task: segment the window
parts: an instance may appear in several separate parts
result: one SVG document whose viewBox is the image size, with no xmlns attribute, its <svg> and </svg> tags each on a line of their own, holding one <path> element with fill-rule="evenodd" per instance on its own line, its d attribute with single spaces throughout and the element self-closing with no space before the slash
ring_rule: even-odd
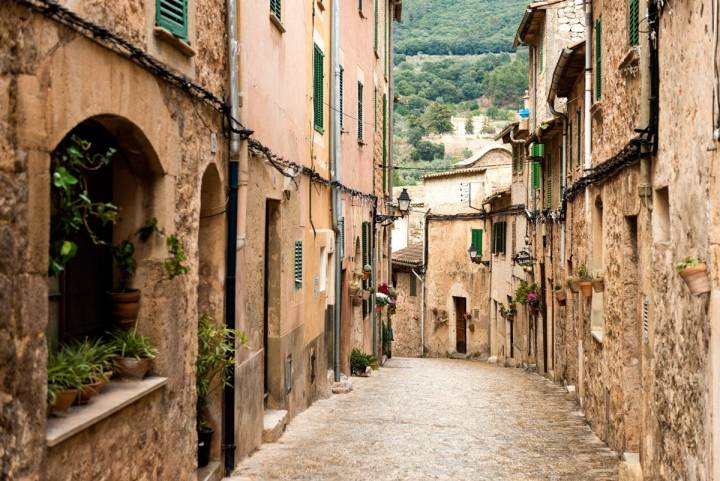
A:
<svg viewBox="0 0 720 481">
<path fill-rule="evenodd" d="M 281 20 L 281 0 L 270 0 L 270 11 L 271 15 L 273 15 L 278 19 L 276 20 Z"/>
<path fill-rule="evenodd" d="M 340 65 L 339 78 L 339 91 L 340 89 L 339 98 L 339 106 L 340 126 L 340 130 L 343 131 L 344 127 L 344 68 Z"/>
<path fill-rule="evenodd" d="M 493 233 L 493 237 L 492 254 L 504 254 L 506 249 L 506 222 L 497 222 L 492 225 Z"/>
<path fill-rule="evenodd" d="M 361 16 L 363 16 L 363 0 L 358 0 L 358 10 Z"/>
<path fill-rule="evenodd" d="M 364 93 L 364 87 L 362 83 L 358 81 L 357 88 L 357 104 L 358 108 L 357 117 L 357 138 L 359 143 L 363 143 L 364 137 L 364 103 L 363 99 Z"/>
<path fill-rule="evenodd" d="M 187 0 L 156 0 L 156 25 L 165 29 L 181 39 L 187 41 L 188 39 L 188 17 Z"/>
<path fill-rule="evenodd" d="M 378 117 L 377 110 L 378 112 L 377 105 L 377 86 L 374 87 L 373 98 L 373 105 L 374 121 L 373 128 L 374 134 L 377 130 L 377 123 Z"/>
<path fill-rule="evenodd" d="M 319 283 L 318 281 L 319 286 L 318 291 L 322 292 L 327 290 L 327 279 L 328 261 L 328 257 L 326 251 L 326 247 L 321 247 L 320 252 Z"/>
<path fill-rule="evenodd" d="M 653 201 L 653 209 L 652 213 L 653 219 L 653 237 L 655 242 L 668 242 L 671 240 L 670 223 L 670 214 L 669 191 L 667 186 L 659 189 L 655 190 L 655 195 Z"/>
<path fill-rule="evenodd" d="M 629 42 L 630 46 L 635 46 L 639 45 L 639 0 L 629 0 L 628 13 L 628 26 Z"/>
<path fill-rule="evenodd" d="M 324 97 L 323 99 L 324 91 L 324 55 L 320 48 L 316 45 L 314 45 L 313 72 L 313 99 L 314 121 L 314 128 L 319 132 L 324 132 Z"/>
<path fill-rule="evenodd" d="M 483 250 L 483 229 L 471 229 L 471 243 L 473 247 L 479 256 L 482 256 Z"/>
<path fill-rule="evenodd" d="M 542 73 L 544 69 L 544 40 L 542 37 L 539 42 L 537 53 L 538 57 L 538 69 L 540 73 Z"/>
<path fill-rule="evenodd" d="M 545 183 L 545 209 L 551 209 L 552 207 L 552 170 L 552 165 L 551 158 L 548 154 L 545 161 L 546 162 Z"/>
<path fill-rule="evenodd" d="M 410 283 L 409 294 L 412 298 L 417 296 L 417 279 L 414 273 L 410 272 L 409 276 L 410 278 Z"/>
<path fill-rule="evenodd" d="M 602 25 L 601 18 L 597 18 L 595 22 L 595 101 L 600 101 L 602 94 L 602 56 L 601 52 L 602 44 Z"/>
<path fill-rule="evenodd" d="M 582 151 L 581 147 L 582 143 L 582 130 L 581 126 L 582 118 L 582 113 L 579 108 L 576 113 L 576 122 L 577 148 L 577 152 L 576 165 L 579 166 L 581 165 L 581 159 Z"/>
<path fill-rule="evenodd" d="M 537 161 L 532 161 L 531 181 L 531 185 L 532 189 L 536 190 L 540 188 L 540 163 Z"/>
<path fill-rule="evenodd" d="M 303 248 L 302 241 L 296 241 L 294 251 L 294 276 L 295 288 L 298 289 L 302 288 L 303 282 Z"/>
</svg>

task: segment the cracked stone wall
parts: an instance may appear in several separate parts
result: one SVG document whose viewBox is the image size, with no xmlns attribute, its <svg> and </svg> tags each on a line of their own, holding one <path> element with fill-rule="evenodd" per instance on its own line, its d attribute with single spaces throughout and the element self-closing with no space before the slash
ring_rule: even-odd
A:
<svg viewBox="0 0 720 481">
<path fill-rule="evenodd" d="M 0 2 L 0 29 L 0 117 L 0 185 L 0 235 L 4 240 L 0 260 L 0 285 L 5 286 L 0 321 L 0 431 L 0 469 L 3 479 L 51 480 L 114 479 L 189 479 L 196 469 L 194 365 L 196 342 L 198 267 L 198 224 L 201 180 L 207 166 L 214 163 L 223 178 L 225 170 L 222 124 L 217 113 L 129 62 L 51 21 L 8 0 Z M 167 386 L 52 448 L 45 447 L 45 417 L 48 304 L 47 272 L 49 229 L 50 152 L 71 129 L 87 118 L 102 114 L 103 125 L 114 135 L 124 155 L 143 153 L 148 164 L 156 154 L 160 171 L 150 184 L 152 193 L 124 214 L 126 219 L 154 214 L 168 233 L 177 232 L 188 254 L 190 273 L 173 281 L 162 280 L 162 261 L 166 254 L 162 242 L 142 247 L 137 254 L 139 265 L 134 284 L 144 291 L 138 330 L 150 337 L 159 350 L 153 373 L 170 378 Z M 225 50 L 223 10 L 216 0 L 200 0 L 192 4 L 190 43 L 201 54 L 189 59 L 153 35 L 154 4 L 129 1 L 83 3 L 78 13 L 114 30 L 223 98 Z M 219 148 L 213 147 L 212 134 L 217 136 Z M 123 195 L 134 191 L 129 184 Z M 178 428 L 189 435 L 178 436 Z"/>
</svg>

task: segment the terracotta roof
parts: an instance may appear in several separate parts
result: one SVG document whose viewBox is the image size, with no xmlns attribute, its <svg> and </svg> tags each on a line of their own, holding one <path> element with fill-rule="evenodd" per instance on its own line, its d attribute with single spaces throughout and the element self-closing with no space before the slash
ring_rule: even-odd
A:
<svg viewBox="0 0 720 481">
<path fill-rule="evenodd" d="M 454 165 L 456 169 L 469 168 L 475 164 L 481 161 L 485 156 L 491 152 L 496 151 L 501 151 L 508 154 L 508 164 L 510 164 L 511 158 L 511 152 L 507 146 L 503 144 L 488 144 L 478 153 L 473 155 L 466 159 L 456 163 Z"/>
<path fill-rule="evenodd" d="M 448 177 L 457 175 L 474 174 L 484 173 L 487 169 L 484 167 L 475 167 L 473 168 L 457 169 L 448 171 L 424 175 L 423 179 L 432 179 L 444 177 Z"/>
<path fill-rule="evenodd" d="M 553 103 L 556 97 L 568 97 L 571 93 L 572 88 L 579 76 L 584 72 L 585 54 L 585 41 L 582 40 L 562 50 L 555 67 L 552 79 L 551 87 L 548 94 L 548 102 Z"/>
<path fill-rule="evenodd" d="M 422 267 L 423 263 L 423 248 L 422 244 L 412 244 L 405 248 L 392 253 L 392 262 L 393 266 L 409 267 L 412 268 Z"/>
</svg>

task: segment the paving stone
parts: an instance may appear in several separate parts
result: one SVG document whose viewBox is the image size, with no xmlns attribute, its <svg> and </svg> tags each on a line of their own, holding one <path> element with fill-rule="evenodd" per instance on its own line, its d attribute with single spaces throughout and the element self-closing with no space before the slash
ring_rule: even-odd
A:
<svg viewBox="0 0 720 481">
<path fill-rule="evenodd" d="M 446 359 L 393 359 L 374 377 L 353 379 L 354 392 L 319 401 L 292 420 L 278 443 L 266 445 L 239 465 L 232 480 L 368 480 L 579 481 L 618 481 L 618 458 L 592 432 L 583 418 L 577 415 L 579 405 L 566 398 L 567 390 L 535 374 L 480 362 Z"/>
</svg>

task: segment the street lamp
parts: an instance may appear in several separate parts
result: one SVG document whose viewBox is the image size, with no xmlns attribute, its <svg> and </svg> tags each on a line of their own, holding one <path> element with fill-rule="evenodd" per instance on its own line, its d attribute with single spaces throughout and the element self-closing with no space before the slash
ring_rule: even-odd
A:
<svg viewBox="0 0 720 481">
<path fill-rule="evenodd" d="M 477 264 L 481 264 L 489 268 L 491 265 L 491 261 L 482 261 L 482 256 L 478 253 L 477 249 L 472 242 L 468 250 L 468 254 L 471 262 Z"/>
<path fill-rule="evenodd" d="M 409 194 L 404 187 L 397 200 L 398 202 L 398 208 L 401 214 L 400 216 L 389 215 L 383 214 L 376 214 L 375 219 L 375 223 L 380 223 L 388 220 L 393 221 L 403 217 L 408 213 L 411 201 Z"/>
</svg>

